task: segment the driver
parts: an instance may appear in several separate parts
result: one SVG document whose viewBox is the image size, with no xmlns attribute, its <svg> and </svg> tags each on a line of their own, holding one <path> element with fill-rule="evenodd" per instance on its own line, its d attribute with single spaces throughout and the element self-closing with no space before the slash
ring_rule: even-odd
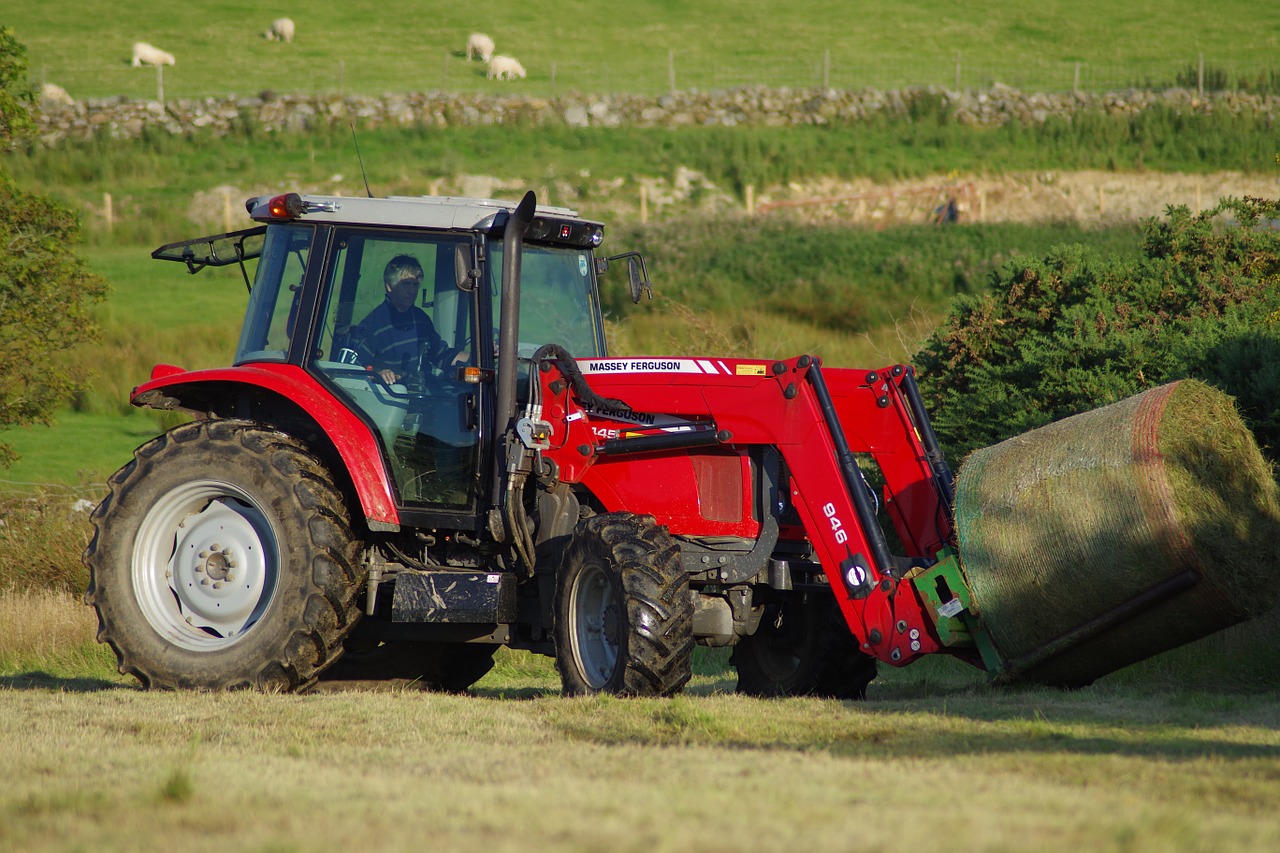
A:
<svg viewBox="0 0 1280 853">
<path fill-rule="evenodd" d="M 424 275 L 423 269 L 417 258 L 403 253 L 391 259 L 384 269 L 383 277 L 386 293 L 384 301 L 372 310 L 353 330 L 352 338 L 355 343 L 360 363 L 371 367 L 388 384 L 397 382 L 407 375 L 420 371 L 424 365 L 442 365 L 455 364 L 465 360 L 465 352 L 449 348 L 434 327 L 430 318 L 415 305 Z"/>
</svg>

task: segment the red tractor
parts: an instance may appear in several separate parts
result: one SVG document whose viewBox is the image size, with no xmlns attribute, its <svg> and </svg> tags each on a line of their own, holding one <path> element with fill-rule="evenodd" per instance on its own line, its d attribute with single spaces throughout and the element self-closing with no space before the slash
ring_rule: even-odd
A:
<svg viewBox="0 0 1280 853">
<path fill-rule="evenodd" d="M 881 660 L 897 666 L 942 651 L 983 667 L 992 661 L 951 548 L 951 473 L 934 437 L 910 366 L 833 370 L 806 356 L 787 360 L 610 356 L 606 350 L 598 288 L 601 273 L 624 262 L 635 301 L 649 288 L 639 255 L 597 256 L 604 228 L 564 208 L 538 207 L 531 192 L 518 204 L 450 198 L 344 198 L 290 194 L 247 201 L 254 229 L 162 246 L 153 257 L 184 263 L 192 274 L 207 266 L 239 264 L 249 290 L 247 314 L 232 367 L 191 372 L 162 364 L 132 394 L 133 405 L 186 412 L 194 419 L 139 447 L 94 514 L 95 536 L 86 553 L 101 640 L 114 648 L 122 670 L 152 688 L 299 690 L 322 678 L 413 678 L 450 690 L 463 690 L 486 673 L 500 644 L 555 656 L 565 692 L 671 695 L 688 682 L 694 645 L 732 646 L 741 692 L 861 697 Z M 376 352 L 379 334 L 395 343 L 393 355 Z"/>
</svg>

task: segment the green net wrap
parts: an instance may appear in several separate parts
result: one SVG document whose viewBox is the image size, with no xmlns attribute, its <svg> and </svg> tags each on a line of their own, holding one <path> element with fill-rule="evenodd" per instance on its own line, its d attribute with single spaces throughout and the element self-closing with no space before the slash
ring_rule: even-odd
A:
<svg viewBox="0 0 1280 853">
<path fill-rule="evenodd" d="M 1200 382 L 1189 380 L 1159 387 L 1104 408 L 1071 417 L 970 455 L 959 472 L 956 495 L 956 525 L 960 557 L 978 608 L 1007 671 L 1002 680 L 1077 685 L 1256 615 L 1273 604 L 1280 556 L 1280 502 L 1271 471 L 1229 397 Z"/>
</svg>

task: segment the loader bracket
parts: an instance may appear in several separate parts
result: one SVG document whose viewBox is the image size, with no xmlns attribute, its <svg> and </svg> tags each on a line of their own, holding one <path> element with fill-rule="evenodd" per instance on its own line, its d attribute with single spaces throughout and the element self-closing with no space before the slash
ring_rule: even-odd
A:
<svg viewBox="0 0 1280 853">
<path fill-rule="evenodd" d="M 955 551 L 949 547 L 938 552 L 938 560 L 932 566 L 913 569 L 906 577 L 913 583 L 928 614 L 933 619 L 936 632 L 943 646 L 976 648 L 980 654 L 985 668 L 993 674 L 1003 670 L 1003 663 L 986 630 Z"/>
</svg>

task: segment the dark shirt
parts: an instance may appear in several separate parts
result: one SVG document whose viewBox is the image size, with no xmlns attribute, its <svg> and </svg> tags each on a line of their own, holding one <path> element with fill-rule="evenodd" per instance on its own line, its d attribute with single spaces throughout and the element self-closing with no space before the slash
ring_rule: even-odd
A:
<svg viewBox="0 0 1280 853">
<path fill-rule="evenodd" d="M 384 300 L 354 328 L 352 335 L 362 365 L 372 366 L 375 371 L 390 369 L 400 376 L 417 372 L 421 366 L 440 365 L 447 363 L 448 348 L 428 317 L 422 310 L 415 306 L 404 312 L 397 312 L 389 300 Z"/>
</svg>

